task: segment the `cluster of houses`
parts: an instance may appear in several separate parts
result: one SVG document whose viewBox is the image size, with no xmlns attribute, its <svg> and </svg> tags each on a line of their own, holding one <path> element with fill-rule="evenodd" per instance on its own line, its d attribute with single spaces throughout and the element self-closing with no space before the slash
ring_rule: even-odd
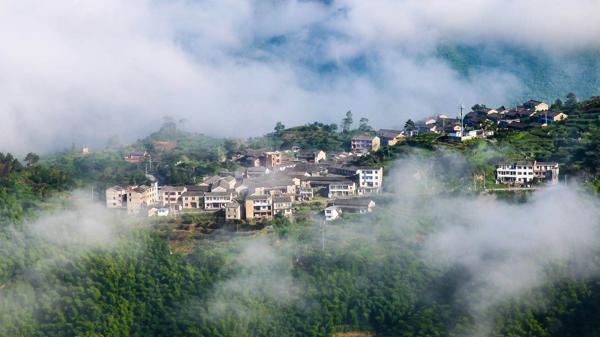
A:
<svg viewBox="0 0 600 337">
<path fill-rule="evenodd" d="M 505 108 L 504 106 L 494 109 L 483 106 L 477 106 L 470 112 L 465 115 L 458 118 L 451 118 L 446 115 L 442 114 L 426 119 L 415 124 L 414 128 L 404 131 L 407 136 L 422 133 L 431 133 L 446 134 L 450 139 L 463 141 L 475 138 L 486 138 L 494 135 L 493 129 L 526 129 L 540 126 L 544 126 L 567 119 L 568 115 L 562 112 L 554 111 L 550 111 L 550 106 L 546 103 L 534 100 L 530 100 L 514 108 Z"/>
<path fill-rule="evenodd" d="M 326 198 L 329 202 L 327 210 L 335 210 L 335 215 L 327 215 L 326 220 L 333 220 L 344 212 L 365 214 L 371 212 L 376 203 L 369 197 L 381 193 L 383 185 L 383 167 L 359 167 L 348 164 L 354 157 L 378 146 L 379 138 L 375 136 L 376 140 L 369 144 L 359 145 L 354 153 L 331 153 L 329 157 L 325 152 L 320 150 L 268 151 L 249 151 L 237 160 L 246 168 L 235 172 L 222 172 L 217 175 L 208 177 L 198 184 L 182 186 L 160 186 L 156 183 L 146 186 L 114 186 L 106 189 L 106 204 L 108 208 L 126 209 L 129 215 L 167 215 L 174 212 L 208 212 L 223 211 L 226 220 L 244 221 L 251 223 L 272 219 L 277 216 L 286 217 L 293 216 L 294 204 L 310 201 L 317 197 Z"/>
<path fill-rule="evenodd" d="M 561 112 L 553 112 L 547 103 L 531 100 L 510 110 L 503 107 L 495 109 L 478 106 L 464 116 L 452 118 L 442 114 L 408 126 L 403 130 L 382 129 L 371 135 L 359 135 L 351 138 L 351 152 L 327 153 L 321 150 L 293 148 L 289 151 L 250 150 L 234 158 L 245 168 L 235 172 L 224 172 L 205 179 L 197 185 L 179 186 L 160 186 L 156 183 L 138 186 L 114 186 L 106 190 L 106 204 L 108 208 L 126 209 L 128 214 L 168 215 L 173 212 L 208 212 L 223 211 L 226 219 L 252 223 L 263 220 L 269 220 L 276 216 L 289 217 L 293 215 L 295 203 L 310 201 L 316 196 L 327 198 L 329 202 L 325 212 L 325 220 L 335 220 L 345 212 L 365 214 L 371 212 L 376 203 L 368 196 L 381 193 L 383 184 L 383 167 L 358 167 L 348 164 L 356 158 L 384 146 L 393 146 L 405 138 L 421 133 L 439 133 L 460 141 L 476 138 L 485 138 L 493 135 L 493 124 L 498 128 L 522 128 L 548 124 L 567 119 L 567 115 Z M 496 182 L 509 185 L 528 186 L 541 182 L 557 183 L 559 171 L 558 163 L 533 162 L 500 163 L 496 167 Z M 135 163 L 147 160 L 148 152 L 132 152 L 123 157 L 126 162 Z M 174 148 L 173 142 L 158 141 L 153 144 L 155 148 L 167 150 Z"/>
</svg>

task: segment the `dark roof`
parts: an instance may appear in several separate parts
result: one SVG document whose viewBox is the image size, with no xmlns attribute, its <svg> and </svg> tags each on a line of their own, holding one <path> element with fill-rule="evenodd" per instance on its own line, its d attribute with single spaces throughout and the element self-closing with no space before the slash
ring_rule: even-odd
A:
<svg viewBox="0 0 600 337">
<path fill-rule="evenodd" d="M 368 135 L 360 135 L 352 137 L 352 140 L 364 140 L 369 141 L 373 140 L 376 136 Z"/>
<path fill-rule="evenodd" d="M 251 200 L 268 199 L 270 196 L 266 194 L 253 194 L 249 196 L 248 195 L 247 199 Z"/>
<path fill-rule="evenodd" d="M 263 166 L 258 166 L 260 167 L 249 167 L 247 168 L 247 172 L 265 172 L 269 169 Z"/>
<path fill-rule="evenodd" d="M 333 181 L 328 184 L 330 185 L 335 184 L 339 184 L 348 185 L 357 184 L 353 181 L 349 180 L 345 179 L 347 180 Z"/>
<path fill-rule="evenodd" d="M 231 196 L 232 193 L 230 192 L 206 192 L 205 191 L 204 196 Z"/>
<path fill-rule="evenodd" d="M 347 207 L 368 207 L 368 205 L 373 201 L 370 199 L 359 198 L 355 198 L 353 199 L 339 199 L 333 200 L 331 204 L 334 206 Z"/>
<path fill-rule="evenodd" d="M 530 100 L 526 102 L 522 105 L 526 107 L 531 107 L 536 106 L 542 103 L 543 103 L 543 102 L 535 100 Z"/>
<path fill-rule="evenodd" d="M 394 138 L 400 135 L 402 135 L 402 131 L 397 130 L 385 129 L 381 129 L 377 132 L 380 137 L 387 138 Z"/>
<path fill-rule="evenodd" d="M 149 188 L 150 190 L 150 187 L 145 185 L 140 185 L 142 186 L 139 186 L 135 188 L 133 188 L 133 192 L 134 191 L 138 193 L 142 193 L 148 190 Z"/>
<path fill-rule="evenodd" d="M 161 192 L 170 191 L 182 191 L 187 187 L 183 186 L 171 186 L 165 185 L 160 187 Z"/>
<path fill-rule="evenodd" d="M 182 194 L 182 197 L 201 197 L 204 193 L 205 192 L 199 191 L 187 191 Z"/>
<path fill-rule="evenodd" d="M 275 202 L 280 203 L 291 203 L 292 201 L 290 197 L 288 196 L 276 196 L 272 199 L 275 204 Z"/>
<path fill-rule="evenodd" d="M 555 117 L 562 113 L 563 114 L 565 113 L 554 111 L 548 111 L 547 114 L 548 117 Z M 545 116 L 545 113 L 541 113 L 543 114 L 540 114 L 540 116 Z"/>
</svg>

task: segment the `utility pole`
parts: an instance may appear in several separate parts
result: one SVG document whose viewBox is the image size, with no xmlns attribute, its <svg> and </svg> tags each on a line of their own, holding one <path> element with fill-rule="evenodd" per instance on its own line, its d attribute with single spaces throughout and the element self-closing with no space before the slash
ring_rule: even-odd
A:
<svg viewBox="0 0 600 337">
<path fill-rule="evenodd" d="M 485 191 L 486 187 L 486 174 L 484 170 L 483 175 L 483 188 Z"/>
<path fill-rule="evenodd" d="M 325 249 L 325 222 L 323 219 L 321 222 L 321 236 L 322 250 L 324 253 Z"/>
<path fill-rule="evenodd" d="M 460 115 L 461 129 L 460 133 L 461 137 L 461 141 L 464 134 L 464 129 L 463 114 L 464 106 L 461 102 L 460 111 Z"/>
</svg>

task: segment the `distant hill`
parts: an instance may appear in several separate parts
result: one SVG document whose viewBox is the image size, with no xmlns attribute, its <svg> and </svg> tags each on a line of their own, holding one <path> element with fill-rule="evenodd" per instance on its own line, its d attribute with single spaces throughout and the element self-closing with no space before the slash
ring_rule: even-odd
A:
<svg viewBox="0 0 600 337">
<path fill-rule="evenodd" d="M 466 77 L 473 77 L 482 71 L 498 71 L 511 74 L 520 79 L 525 87 L 520 96 L 511 98 L 515 101 L 506 103 L 513 103 L 520 102 L 532 98 L 548 101 L 552 101 L 558 97 L 564 97 L 568 92 L 573 92 L 580 97 L 588 97 L 600 94 L 600 50 L 591 50 L 552 55 L 544 51 L 535 52 L 530 49 L 508 45 L 495 45 L 444 45 L 437 48 L 437 57 L 447 62 L 456 70 Z"/>
</svg>

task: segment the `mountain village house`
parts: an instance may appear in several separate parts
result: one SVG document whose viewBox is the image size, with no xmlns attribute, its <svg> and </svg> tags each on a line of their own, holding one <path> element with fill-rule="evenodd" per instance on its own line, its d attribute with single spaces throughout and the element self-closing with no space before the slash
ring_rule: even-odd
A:
<svg viewBox="0 0 600 337">
<path fill-rule="evenodd" d="M 404 139 L 405 137 L 403 131 L 384 129 L 380 129 L 378 132 L 378 136 L 380 139 L 381 144 L 384 146 L 393 146 Z"/>
<path fill-rule="evenodd" d="M 106 189 L 106 204 L 107 208 L 125 208 L 127 203 L 128 188 L 123 187 L 117 185 Z"/>
<path fill-rule="evenodd" d="M 359 153 L 364 153 L 372 151 L 377 151 L 380 147 L 380 138 L 376 136 L 366 135 L 359 135 L 361 136 L 356 136 L 351 139 L 351 146 L 352 152 Z"/>
<path fill-rule="evenodd" d="M 326 154 L 324 151 L 318 150 L 302 150 L 298 152 L 297 152 L 296 156 L 297 160 L 301 161 L 305 161 L 311 163 L 317 163 L 326 160 Z"/>
<path fill-rule="evenodd" d="M 147 208 L 158 203 L 158 184 L 154 183 L 150 186 L 143 185 L 135 187 L 128 187 L 127 209 L 127 213 L 131 215 L 135 215 L 140 214 L 142 210 Z"/>
<path fill-rule="evenodd" d="M 496 181 L 503 184 L 525 186 L 529 186 L 538 183 L 544 182 L 552 184 L 557 184 L 559 175 L 559 165 L 555 162 L 551 162 L 523 161 L 525 162 L 501 163 L 496 166 Z"/>
<path fill-rule="evenodd" d="M 245 204 L 246 220 L 249 222 L 261 220 L 268 220 L 272 219 L 273 215 L 273 210 L 272 199 L 271 195 L 267 194 L 254 194 L 247 197 Z"/>
<path fill-rule="evenodd" d="M 236 201 L 234 200 L 226 205 L 225 208 L 225 219 L 230 221 L 233 220 L 240 220 L 242 219 L 241 208 L 240 204 Z"/>
</svg>

